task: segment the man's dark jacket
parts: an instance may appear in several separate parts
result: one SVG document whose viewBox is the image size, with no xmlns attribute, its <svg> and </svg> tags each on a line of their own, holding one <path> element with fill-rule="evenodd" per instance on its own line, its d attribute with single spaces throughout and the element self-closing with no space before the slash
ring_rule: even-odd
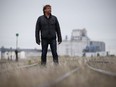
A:
<svg viewBox="0 0 116 87">
<path fill-rule="evenodd" d="M 49 39 L 47 40 L 52 39 L 56 39 L 56 35 L 57 33 L 58 41 L 58 42 L 62 42 L 62 40 L 60 28 L 59 23 L 57 19 L 58 18 L 52 15 L 51 14 L 49 18 L 48 19 L 45 15 L 41 15 L 43 16 L 40 16 L 37 20 L 35 34 L 36 42 L 37 44 L 40 43 L 40 30 L 41 32 L 41 39 Z"/>
</svg>

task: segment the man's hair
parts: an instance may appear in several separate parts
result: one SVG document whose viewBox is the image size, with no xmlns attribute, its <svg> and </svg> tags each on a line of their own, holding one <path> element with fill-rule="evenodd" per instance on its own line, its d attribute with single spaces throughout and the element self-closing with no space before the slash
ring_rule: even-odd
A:
<svg viewBox="0 0 116 87">
<path fill-rule="evenodd" d="M 45 15 L 45 10 L 47 7 L 51 7 L 52 6 L 48 4 L 44 6 L 43 8 L 43 12 Z"/>
</svg>

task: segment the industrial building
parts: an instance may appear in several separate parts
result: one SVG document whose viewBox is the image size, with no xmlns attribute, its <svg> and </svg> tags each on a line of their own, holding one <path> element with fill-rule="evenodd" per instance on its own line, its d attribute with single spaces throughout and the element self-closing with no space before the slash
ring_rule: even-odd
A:
<svg viewBox="0 0 116 87">
<path fill-rule="evenodd" d="M 105 47 L 105 43 L 100 41 L 91 41 L 91 39 L 87 36 L 87 32 L 86 29 L 74 29 L 73 31 L 72 29 L 71 38 L 70 40 L 67 39 L 67 35 L 65 39 L 64 41 L 63 39 L 62 45 L 61 43 L 58 47 L 58 54 L 61 56 L 106 56 Z"/>
</svg>

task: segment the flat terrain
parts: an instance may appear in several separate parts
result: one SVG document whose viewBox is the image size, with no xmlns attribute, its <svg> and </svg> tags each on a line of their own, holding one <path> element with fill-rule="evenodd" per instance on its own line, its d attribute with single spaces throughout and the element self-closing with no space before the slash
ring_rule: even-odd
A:
<svg viewBox="0 0 116 87">
<path fill-rule="evenodd" d="M 59 65 L 54 65 L 54 63 L 52 61 L 52 57 L 48 57 L 47 64 L 46 66 L 41 66 L 40 63 L 40 57 L 36 58 L 32 58 L 34 57 L 23 60 L 21 60 L 18 62 L 12 61 L 0 60 L 0 87 L 116 87 L 116 76 L 112 76 L 92 70 L 87 66 L 87 64 L 91 66 L 92 67 L 103 70 L 111 72 L 116 73 L 116 57 L 98 57 L 88 58 L 82 57 L 84 58 L 76 57 L 60 57 L 59 60 Z M 30 66 L 31 65 L 33 66 Z"/>
</svg>

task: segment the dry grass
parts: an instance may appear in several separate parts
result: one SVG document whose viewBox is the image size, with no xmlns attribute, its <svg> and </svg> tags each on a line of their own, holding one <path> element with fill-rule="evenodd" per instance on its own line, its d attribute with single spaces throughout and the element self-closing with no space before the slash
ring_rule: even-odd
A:
<svg viewBox="0 0 116 87">
<path fill-rule="evenodd" d="M 92 61 L 89 63 L 94 67 L 96 67 L 96 64 L 95 60 L 96 61 L 103 61 L 107 62 L 105 61 L 109 62 L 105 64 L 107 64 L 107 66 L 103 66 L 102 65 L 98 63 L 97 64 L 98 64 L 97 67 L 98 67 L 102 69 L 104 68 L 103 67 L 105 68 L 104 69 L 111 70 L 109 67 L 112 67 L 112 69 L 116 70 L 114 64 L 115 62 L 116 64 L 116 57 L 96 57 L 92 58 L 82 58 L 78 61 L 80 61 L 80 68 L 81 66 L 80 70 L 69 77 L 61 82 L 60 84 L 57 84 L 53 87 L 116 87 L 116 84 L 115 80 L 116 82 L 116 77 L 114 77 L 103 74 L 100 73 L 92 70 L 87 67 L 86 64 L 87 60 L 88 60 Z M 95 62 L 92 62 L 93 61 Z"/>
<path fill-rule="evenodd" d="M 116 64 L 116 57 L 96 57 L 98 58 L 94 58 L 90 59 L 89 64 L 93 67 L 100 69 L 101 69 L 112 72 L 116 73 L 116 66 L 115 68 Z"/>
<path fill-rule="evenodd" d="M 109 66 L 116 67 L 112 65 L 113 62 L 113 65 L 116 61 L 115 57 L 113 58 L 107 58 L 109 57 L 101 58 L 82 58 L 74 57 L 76 58 L 64 57 L 60 57 L 59 60 L 60 64 L 57 66 L 54 65 L 51 57 L 48 57 L 47 65 L 46 67 L 42 67 L 40 64 L 40 58 L 34 58 L 23 61 L 23 60 L 18 63 L 15 63 L 16 65 L 19 64 L 18 66 L 12 66 L 12 63 L 6 63 L 7 65 L 7 69 L 9 69 L 11 66 L 13 69 L 14 70 L 9 70 L 7 72 L 3 73 L 0 74 L 0 87 L 38 87 L 43 84 L 45 83 L 49 83 L 49 84 L 53 82 L 54 80 L 75 68 L 80 67 L 79 71 L 78 71 L 66 79 L 61 82 L 61 83 L 54 85 L 54 87 L 116 87 L 116 82 L 115 84 L 116 78 L 114 77 L 106 76 L 91 70 L 86 66 L 86 60 L 91 60 L 89 63 L 93 66 L 98 66 L 101 68 L 102 65 L 98 63 L 97 63 L 98 65 L 94 62 L 90 62 L 92 61 L 107 61 L 111 63 L 111 64 L 107 63 L 108 65 L 103 67 L 107 68 L 111 67 Z M 26 64 L 32 64 L 34 63 L 38 63 L 38 65 L 30 68 L 25 68 L 17 69 L 15 68 Z M 6 68 L 5 66 L 4 68 Z"/>
<path fill-rule="evenodd" d="M 47 65 L 48 66 L 44 67 L 40 65 L 40 60 L 36 59 L 32 60 L 30 61 L 34 61 L 36 60 L 37 63 L 38 61 L 38 66 L 30 67 L 32 68 L 27 68 L 17 69 L 17 66 L 15 66 L 16 64 L 12 66 L 12 63 L 10 64 L 11 63 L 7 64 L 6 62 L 7 67 L 3 67 L 7 69 L 8 69 L 12 67 L 14 69 L 8 70 L 4 73 L 1 73 L 0 76 L 0 87 L 31 87 L 36 86 L 49 82 L 49 83 L 53 81 L 53 80 L 57 78 L 74 68 L 78 66 L 78 59 L 76 58 L 64 58 L 66 57 L 59 58 L 59 60 L 60 64 L 58 66 L 54 66 L 53 62 L 52 61 L 52 57 L 51 59 L 49 56 Z"/>
</svg>

